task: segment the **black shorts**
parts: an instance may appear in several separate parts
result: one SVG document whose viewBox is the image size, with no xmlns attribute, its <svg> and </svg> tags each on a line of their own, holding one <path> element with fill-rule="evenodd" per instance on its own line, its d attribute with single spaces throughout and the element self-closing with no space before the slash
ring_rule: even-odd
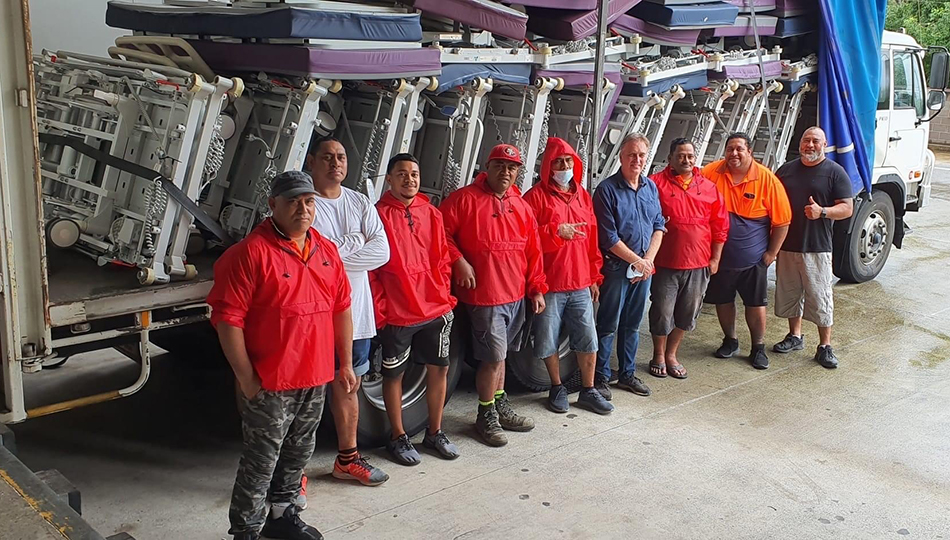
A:
<svg viewBox="0 0 950 540">
<path fill-rule="evenodd" d="M 727 304 L 734 303 L 737 291 L 746 307 L 760 307 L 767 306 L 768 292 L 768 267 L 761 261 L 752 267 L 740 270 L 726 269 L 720 269 L 715 275 L 711 276 L 703 302 L 711 304 Z"/>
<path fill-rule="evenodd" d="M 416 364 L 426 364 L 440 366 L 449 366 L 450 337 L 454 315 L 451 310 L 444 315 L 414 326 L 402 326 L 386 325 L 379 333 L 383 357 L 381 373 L 385 377 L 392 378 L 400 376 L 409 367 L 410 355 Z"/>
</svg>

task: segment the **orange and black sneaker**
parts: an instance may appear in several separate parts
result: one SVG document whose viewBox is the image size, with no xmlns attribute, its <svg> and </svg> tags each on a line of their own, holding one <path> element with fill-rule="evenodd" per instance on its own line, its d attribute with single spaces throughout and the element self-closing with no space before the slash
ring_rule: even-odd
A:
<svg viewBox="0 0 950 540">
<path fill-rule="evenodd" d="M 342 464 L 339 459 L 335 459 L 332 475 L 335 478 L 343 480 L 355 480 L 366 486 L 377 486 L 383 484 L 389 479 L 389 475 L 384 472 L 380 469 L 369 464 L 366 458 L 359 456 L 354 460 L 347 464 Z"/>
</svg>

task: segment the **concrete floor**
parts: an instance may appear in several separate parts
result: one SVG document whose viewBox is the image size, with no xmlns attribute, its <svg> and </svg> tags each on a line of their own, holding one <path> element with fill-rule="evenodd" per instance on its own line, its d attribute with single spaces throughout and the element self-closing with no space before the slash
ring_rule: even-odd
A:
<svg viewBox="0 0 950 540">
<path fill-rule="evenodd" d="M 950 538 L 950 287 L 947 280 L 950 252 L 950 158 L 940 165 L 932 206 L 907 218 L 914 230 L 875 281 L 859 285 L 836 284 L 835 346 L 842 367 L 828 372 L 811 361 L 817 337 L 813 327 L 807 327 L 806 350 L 785 356 L 771 354 L 772 367 L 764 372 L 753 370 L 743 359 L 717 360 L 709 355 L 721 339 L 714 313 L 707 309 L 680 355 L 690 374 L 686 381 L 644 377 L 655 393 L 649 399 L 616 390 L 616 413 L 603 418 L 579 409 L 561 417 L 543 410 L 541 394 L 518 394 L 515 403 L 538 420 L 534 433 L 511 435 L 508 447 L 493 450 L 473 440 L 469 430 L 476 404 L 471 382 L 464 382 L 446 409 L 446 431 L 458 442 L 464 457 L 449 463 L 425 454 L 422 466 L 402 469 L 376 450 L 368 454 L 393 477 L 378 489 L 339 484 L 328 476 L 334 451 L 324 443 L 310 463 L 311 507 L 303 516 L 331 538 L 481 539 L 486 538 Z M 126 530 L 139 539 L 224 539 L 229 495 L 240 447 L 238 424 L 225 372 L 191 367 L 186 359 L 158 358 L 155 374 L 143 392 L 127 399 L 15 425 L 22 460 L 34 469 L 57 468 L 82 490 L 85 518 L 106 535 Z M 768 343 L 779 341 L 787 330 L 783 321 L 769 316 Z M 56 375 L 61 383 L 82 366 L 68 364 Z M 651 348 L 646 333 L 639 360 L 647 363 Z M 748 336 L 740 334 L 743 352 L 748 350 Z"/>
</svg>

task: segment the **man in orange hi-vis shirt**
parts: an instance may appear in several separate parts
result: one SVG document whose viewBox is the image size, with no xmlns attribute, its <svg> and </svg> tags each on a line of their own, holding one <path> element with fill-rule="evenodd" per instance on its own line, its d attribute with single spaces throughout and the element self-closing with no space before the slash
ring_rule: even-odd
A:
<svg viewBox="0 0 950 540">
<path fill-rule="evenodd" d="M 723 248 L 719 272 L 710 279 L 704 302 L 716 305 L 717 315 L 724 334 L 723 343 L 714 355 L 721 358 L 731 357 L 738 352 L 739 346 L 736 329 L 736 292 L 742 298 L 752 343 L 749 358 L 756 369 L 768 369 L 769 361 L 764 349 L 767 308 L 767 268 L 774 262 L 786 236 L 791 219 L 791 208 L 784 188 L 780 181 L 768 168 L 754 160 L 751 152 L 752 144 L 747 134 L 733 133 L 728 137 L 724 159 L 709 164 L 702 169 L 703 176 L 713 181 L 723 196 L 730 221 L 729 236 Z"/>
</svg>

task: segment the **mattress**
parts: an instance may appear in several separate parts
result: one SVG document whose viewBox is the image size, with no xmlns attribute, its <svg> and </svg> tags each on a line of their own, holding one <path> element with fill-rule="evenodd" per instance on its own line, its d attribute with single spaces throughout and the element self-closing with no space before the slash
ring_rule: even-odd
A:
<svg viewBox="0 0 950 540">
<path fill-rule="evenodd" d="M 594 74 L 590 69 L 574 70 L 567 68 L 559 69 L 542 69 L 535 72 L 535 77 L 540 77 L 559 78 L 563 80 L 565 87 L 574 87 L 592 85 L 594 81 Z M 603 134 L 608 126 L 611 115 L 621 93 L 620 91 L 615 91 L 610 101 L 606 105 L 602 122 L 600 128 L 600 133 Z M 623 83 L 623 78 L 618 68 L 616 71 L 605 71 L 604 77 L 612 82 L 622 89 Z"/>
<path fill-rule="evenodd" d="M 650 2 L 640 2 L 630 10 L 628 14 L 668 29 L 679 28 L 703 28 L 733 25 L 738 14 L 738 7 L 721 2 L 687 5 L 663 5 Z"/>
<path fill-rule="evenodd" d="M 817 22 L 813 16 L 809 15 L 786 18 L 778 18 L 776 26 L 776 30 L 774 35 L 780 37 L 790 37 L 807 34 L 817 30 Z"/>
<path fill-rule="evenodd" d="M 532 64 L 487 63 L 483 64 L 473 63 L 460 63 L 458 64 L 447 64 L 442 67 L 442 72 L 439 78 L 439 85 L 435 93 L 441 93 L 458 86 L 463 85 L 479 77 L 492 79 L 496 81 L 527 85 L 531 84 L 531 78 Z"/>
<path fill-rule="evenodd" d="M 388 41 L 418 41 L 422 39 L 422 30 L 419 15 L 406 13 L 373 13 L 326 11 L 286 6 L 271 8 L 218 7 L 194 8 L 158 5 L 143 5 L 109 1 L 106 12 L 106 24 L 111 27 L 162 34 L 227 36 L 242 38 L 301 38 Z"/>
<path fill-rule="evenodd" d="M 399 0 L 420 10 L 425 14 L 446 18 L 476 28 L 486 30 L 505 37 L 516 39 L 524 39 L 526 33 L 527 15 L 516 10 L 490 0 Z"/>
<path fill-rule="evenodd" d="M 798 91 L 806 82 L 810 83 L 813 87 L 817 86 L 819 76 L 817 72 L 801 75 L 796 81 L 785 80 L 781 80 L 783 87 L 781 91 L 777 92 L 779 94 L 788 94 L 792 95 L 798 92 Z"/>
<path fill-rule="evenodd" d="M 536 7 L 552 9 L 572 10 L 579 11 L 594 10 L 598 8 L 598 0 L 501 0 L 506 4 L 515 4 L 527 7 Z"/>
<path fill-rule="evenodd" d="M 775 10 L 769 14 L 779 17 L 792 17 L 811 13 L 815 13 L 819 10 L 817 0 L 775 0 Z"/>
<path fill-rule="evenodd" d="M 701 4 L 718 2 L 723 0 L 645 0 L 652 3 L 657 4 L 671 6 L 677 5 L 696 4 Z"/>
<path fill-rule="evenodd" d="M 531 7 L 527 9 L 529 17 L 527 27 L 533 32 L 546 37 L 568 41 L 580 40 L 595 34 L 598 27 L 598 10 L 578 11 L 569 11 Z M 608 24 L 611 23 L 642 0 L 609 0 L 608 9 Z"/>
<path fill-rule="evenodd" d="M 732 26 L 720 27 L 707 31 L 715 37 L 734 37 L 753 36 L 752 15 L 739 15 Z M 756 14 L 756 21 L 759 36 L 770 36 L 775 34 L 776 30 L 777 18 L 764 15 Z"/>
<path fill-rule="evenodd" d="M 761 80 L 759 65 L 758 62 L 744 65 L 724 65 L 722 71 L 709 71 L 709 79 L 730 79 L 739 82 L 752 82 Z M 781 61 L 763 62 L 763 69 L 766 79 L 775 79 L 782 75 L 782 66 Z"/>
<path fill-rule="evenodd" d="M 609 27 L 622 36 L 630 37 L 635 34 L 640 35 L 644 41 L 656 44 L 675 47 L 696 45 L 700 31 L 696 29 L 666 29 L 646 22 L 636 17 L 624 14 L 617 18 Z"/>
<path fill-rule="evenodd" d="M 776 0 L 722 0 L 739 8 L 740 13 L 747 13 L 751 11 L 751 7 L 755 9 L 756 15 L 776 8 Z"/>
<path fill-rule="evenodd" d="M 335 50 L 311 48 L 305 46 L 246 43 L 225 43 L 208 41 L 190 40 L 189 42 L 213 70 L 225 73 L 262 71 L 273 73 L 346 80 L 381 79 L 433 75 L 441 73 L 440 52 L 433 48 L 367 50 Z"/>
<path fill-rule="evenodd" d="M 626 82 L 623 86 L 621 93 L 628 96 L 646 97 L 649 92 L 660 93 L 670 90 L 675 85 L 681 86 L 684 91 L 695 90 L 708 86 L 708 77 L 706 69 L 694 72 L 683 74 L 664 79 L 657 80 L 645 86 L 636 83 Z"/>
</svg>

